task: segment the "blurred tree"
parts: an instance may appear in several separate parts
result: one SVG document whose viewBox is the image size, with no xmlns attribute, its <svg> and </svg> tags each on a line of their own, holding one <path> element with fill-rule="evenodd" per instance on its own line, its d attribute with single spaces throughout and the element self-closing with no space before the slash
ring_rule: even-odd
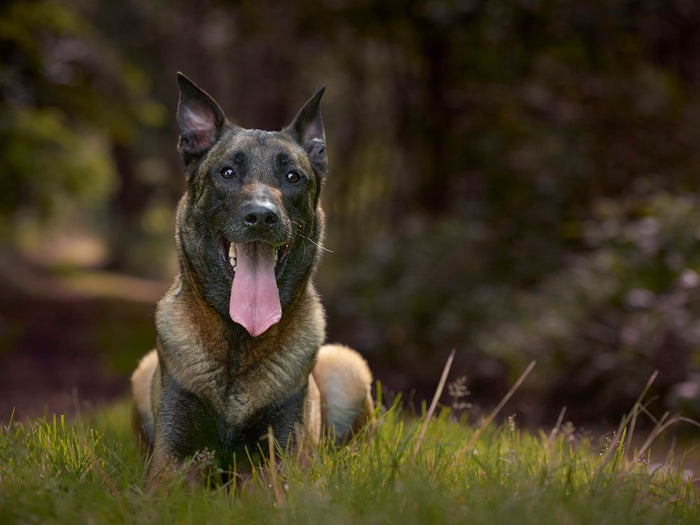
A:
<svg viewBox="0 0 700 525">
<path fill-rule="evenodd" d="M 76 209 L 91 211 L 92 220 L 104 213 L 109 198 L 115 190 L 128 191 L 132 170 L 123 160 L 128 157 L 127 148 L 135 140 L 139 126 L 159 125 L 162 120 L 162 108 L 147 97 L 148 80 L 143 73 L 121 58 L 117 50 L 101 38 L 100 33 L 73 9 L 61 3 L 40 0 L 28 2 L 15 1 L 5 4 L 0 21 L 0 152 L 5 164 L 0 176 L 0 208 L 3 214 L 2 236 L 11 238 L 19 223 L 28 221 L 44 225 L 70 214 L 72 220 L 91 217 L 76 213 Z M 131 192 L 130 203 L 139 197 Z"/>
</svg>

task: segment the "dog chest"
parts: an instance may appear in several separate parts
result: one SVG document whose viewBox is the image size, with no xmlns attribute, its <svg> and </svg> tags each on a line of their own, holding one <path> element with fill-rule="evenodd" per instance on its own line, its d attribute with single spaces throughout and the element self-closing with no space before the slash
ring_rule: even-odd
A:
<svg viewBox="0 0 700 525">
<path fill-rule="evenodd" d="M 268 428 L 272 428 L 274 438 L 283 447 L 288 446 L 297 424 L 302 423 L 304 402 L 307 394 L 307 386 L 265 405 L 251 414 L 242 423 L 232 423 L 229 417 L 208 401 L 186 390 L 171 377 L 165 376 L 157 426 L 158 441 L 173 456 L 183 459 L 203 450 L 212 451 L 222 469 L 246 461 L 249 456 L 254 456 L 260 447 L 265 451 Z"/>
</svg>

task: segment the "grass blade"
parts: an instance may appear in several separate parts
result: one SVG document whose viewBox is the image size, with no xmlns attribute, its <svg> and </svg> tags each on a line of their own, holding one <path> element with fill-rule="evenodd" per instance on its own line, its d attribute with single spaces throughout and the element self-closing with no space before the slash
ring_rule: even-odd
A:
<svg viewBox="0 0 700 525">
<path fill-rule="evenodd" d="M 435 409 L 440 398 L 455 356 L 455 349 L 453 349 L 448 357 L 439 382 L 435 392 L 430 406 L 426 414 L 425 419 L 413 451 L 414 460 L 420 448 Z"/>
<path fill-rule="evenodd" d="M 518 379 L 494 410 L 484 419 L 479 427 L 474 433 L 466 445 L 455 454 L 455 462 L 471 450 L 483 431 L 490 425 L 497 415 L 524 381 L 536 365 L 536 361 L 532 360 L 521 374 Z"/>
</svg>

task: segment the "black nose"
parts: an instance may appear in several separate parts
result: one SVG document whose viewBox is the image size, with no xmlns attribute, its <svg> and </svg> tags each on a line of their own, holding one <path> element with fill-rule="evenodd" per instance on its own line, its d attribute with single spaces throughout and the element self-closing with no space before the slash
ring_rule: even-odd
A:
<svg viewBox="0 0 700 525">
<path fill-rule="evenodd" d="M 267 205 L 251 204 L 244 211 L 243 222 L 248 227 L 273 228 L 278 224 L 280 219 L 278 212 L 272 207 Z"/>
</svg>

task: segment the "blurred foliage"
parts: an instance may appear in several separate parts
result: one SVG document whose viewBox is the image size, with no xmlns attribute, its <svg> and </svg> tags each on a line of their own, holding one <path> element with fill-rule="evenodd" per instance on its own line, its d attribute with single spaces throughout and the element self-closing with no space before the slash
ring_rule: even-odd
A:
<svg viewBox="0 0 700 525">
<path fill-rule="evenodd" d="M 456 367 L 468 373 L 473 396 L 499 395 L 531 358 L 539 361 L 528 392 L 532 417 L 546 417 L 565 404 L 590 417 L 627 410 L 654 368 L 662 370 L 655 387 L 667 406 L 698 406 L 700 359 L 697 292 L 699 220 L 696 197 L 700 157 L 700 5 L 685 0 L 547 1 L 515 0 L 312 1 L 300 3 L 263 1 L 41 1 L 7 3 L 0 18 L 0 152 L 7 164 L 0 177 L 0 208 L 10 231 L 20 215 L 50 216 L 71 206 L 102 227 L 113 269 L 163 277 L 171 275 L 172 210 L 183 183 L 175 147 L 176 128 L 156 99 L 173 115 L 176 101 L 175 71 L 182 70 L 211 92 L 236 122 L 246 127 L 279 128 L 320 83 L 329 85 L 323 106 L 332 172 L 324 199 L 329 220 L 327 252 L 318 279 L 329 314 L 329 336 L 360 348 L 388 387 L 430 390 L 451 347 L 459 349 Z"/>
<path fill-rule="evenodd" d="M 587 220 L 581 224 L 583 248 L 570 251 L 558 269 L 543 276 L 531 287 L 508 281 L 482 280 L 493 262 L 488 231 L 450 217 L 396 236 L 390 235 L 373 245 L 371 251 L 359 253 L 358 260 L 372 261 L 372 270 L 358 263 L 344 276 L 322 272 L 323 285 L 334 288 L 334 294 L 355 299 L 331 304 L 331 325 L 362 348 L 382 348 L 377 359 L 402 364 L 410 370 L 439 370 L 442 353 L 432 349 L 461 348 L 462 366 L 481 390 L 503 390 L 532 359 L 538 362 L 537 371 L 524 388 L 535 398 L 565 405 L 580 418 L 594 419 L 604 413 L 621 413 L 632 403 L 654 370 L 661 371 L 653 390 L 664 398 L 664 406 L 697 410 L 698 379 L 696 371 L 700 368 L 700 204 L 695 194 L 676 195 L 663 191 L 640 189 L 612 199 L 599 200 Z M 404 387 L 429 387 L 434 378 L 415 371 Z M 529 418 L 542 419 L 552 407 L 541 404 L 527 407 Z M 673 388 L 684 383 L 685 389 Z"/>
<path fill-rule="evenodd" d="M 93 133 L 84 135 L 75 131 L 63 121 L 59 112 L 49 109 L 7 108 L 0 118 L 0 154 L 4 161 L 0 182 L 3 188 L 0 211 L 8 215 L 29 212 L 44 220 L 56 213 L 59 206 L 73 200 L 86 205 L 105 201 L 113 188 L 115 175 L 106 146 L 99 134 Z"/>
<path fill-rule="evenodd" d="M 661 394 L 686 378 L 689 371 L 700 366 L 700 279 L 696 271 L 700 268 L 700 208 L 694 195 L 672 196 L 662 191 L 648 195 L 634 195 L 616 200 L 600 201 L 593 211 L 593 217 L 584 223 L 584 238 L 588 248 L 572 256 L 565 267 L 545 277 L 531 290 L 512 290 L 485 306 L 490 323 L 473 335 L 474 346 L 487 355 L 522 365 L 530 359 L 537 359 L 540 367 L 534 386 L 545 399 L 568 399 L 570 405 L 590 419 L 596 416 L 600 407 L 622 411 L 639 393 L 639 385 L 644 383 L 655 369 L 661 371 L 654 388 Z M 680 399 L 668 399 L 674 405 Z"/>
<path fill-rule="evenodd" d="M 78 206 L 93 213 L 92 218 L 106 213 L 109 202 L 118 184 L 113 148 L 117 144 L 129 144 L 135 139 L 139 125 L 161 125 L 164 116 L 162 108 L 147 97 L 148 76 L 123 59 L 113 44 L 104 40 L 99 33 L 77 10 L 61 2 L 39 0 L 28 2 L 10 2 L 5 4 L 0 15 L 0 154 L 5 161 L 0 177 L 0 210 L 5 218 L 0 233 L 3 238 L 12 237 L 17 227 L 27 221 L 44 225 Z"/>
</svg>

